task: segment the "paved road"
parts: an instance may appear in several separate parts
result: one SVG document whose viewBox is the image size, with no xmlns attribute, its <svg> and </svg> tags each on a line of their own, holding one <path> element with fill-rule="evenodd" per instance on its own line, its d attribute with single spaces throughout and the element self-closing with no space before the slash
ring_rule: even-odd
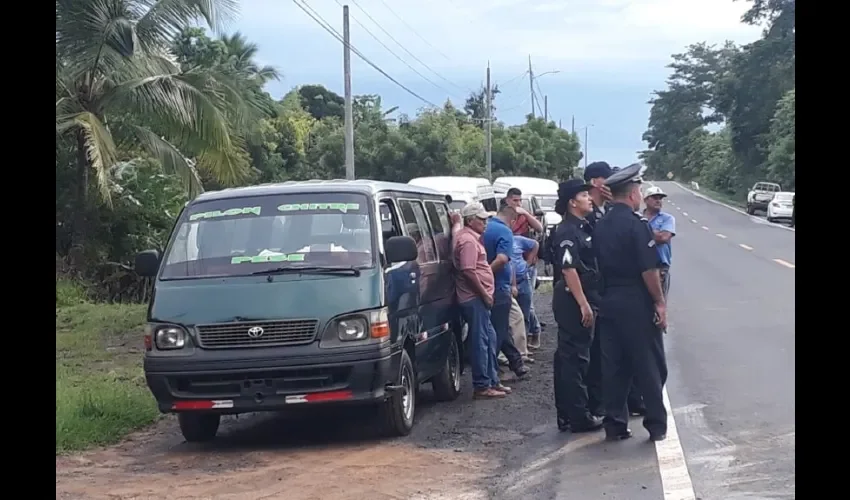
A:
<svg viewBox="0 0 850 500">
<path fill-rule="evenodd" d="M 670 375 L 667 389 L 675 425 L 665 443 L 651 444 L 638 420 L 631 423 L 636 438 L 618 443 L 604 443 L 602 433 L 574 437 L 556 432 L 552 402 L 551 363 L 554 345 L 549 293 L 538 297 L 535 304 L 544 322 L 550 323 L 531 380 L 512 384 L 516 392 L 503 401 L 471 401 L 468 371 L 462 398 L 449 404 L 431 404 L 425 389 L 415 430 L 407 439 L 382 440 L 369 433 L 370 414 L 346 414 L 343 419 L 272 417 L 243 418 L 225 424 L 216 442 L 198 447 L 183 443 L 171 418 L 118 446 L 73 457 L 57 457 L 57 498 L 285 498 L 289 500 L 338 500 L 357 497 L 394 500 L 572 499 L 579 500 L 715 500 L 795 498 L 795 307 L 794 232 L 763 223 L 695 196 L 671 183 L 657 183 L 670 194 L 667 209 L 677 217 L 667 342 Z"/>
</svg>

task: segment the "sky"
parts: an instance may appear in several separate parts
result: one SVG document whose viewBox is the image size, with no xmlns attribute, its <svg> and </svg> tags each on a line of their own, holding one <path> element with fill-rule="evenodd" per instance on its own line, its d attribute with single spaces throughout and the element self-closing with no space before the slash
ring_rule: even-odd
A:
<svg viewBox="0 0 850 500">
<path fill-rule="evenodd" d="M 481 88 L 489 62 L 492 82 L 503 91 L 495 97 L 496 117 L 508 125 L 522 123 L 532 110 L 528 73 L 530 55 L 540 106 L 547 95 L 549 118 L 570 129 L 574 118 L 576 130 L 589 161 L 603 160 L 620 167 L 633 163 L 645 145 L 640 139 L 647 126 L 651 93 L 664 88 L 671 54 L 683 52 L 689 44 L 703 41 L 719 44 L 728 39 L 743 45 L 759 38 L 761 29 L 739 22 L 750 3 L 737 0 L 338 0 L 298 0 L 310 7 L 336 31 L 342 33 L 342 4 L 349 3 L 351 45 L 382 70 L 419 97 L 413 96 L 352 54 L 352 94 L 381 94 L 384 107 L 399 106 L 399 111 L 413 115 L 429 102 L 441 106 L 448 98 L 460 106 L 471 91 Z M 267 90 L 277 99 L 297 85 L 320 84 L 343 95 L 343 45 L 290 0 L 241 0 L 239 17 L 227 27 L 227 32 L 239 31 L 259 47 L 258 62 L 276 67 L 283 77 L 268 85 Z"/>
</svg>

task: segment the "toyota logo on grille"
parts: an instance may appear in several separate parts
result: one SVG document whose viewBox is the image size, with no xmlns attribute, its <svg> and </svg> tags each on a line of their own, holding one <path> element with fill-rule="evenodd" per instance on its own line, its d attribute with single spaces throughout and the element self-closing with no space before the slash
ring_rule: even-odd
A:
<svg viewBox="0 0 850 500">
<path fill-rule="evenodd" d="M 251 327 L 248 331 L 248 336 L 251 338 L 257 338 L 261 337 L 264 333 L 264 329 L 262 327 L 256 326 L 255 327 Z"/>
</svg>

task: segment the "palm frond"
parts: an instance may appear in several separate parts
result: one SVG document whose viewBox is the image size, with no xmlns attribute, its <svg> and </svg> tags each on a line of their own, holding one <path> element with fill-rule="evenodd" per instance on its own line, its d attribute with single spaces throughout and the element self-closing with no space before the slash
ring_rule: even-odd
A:
<svg viewBox="0 0 850 500">
<path fill-rule="evenodd" d="M 189 160 L 185 158 L 175 146 L 150 130 L 136 125 L 130 125 L 136 138 L 152 156 L 159 160 L 165 173 L 177 175 L 181 179 L 190 197 L 193 198 L 204 191 L 202 182 L 195 167 Z"/>
<path fill-rule="evenodd" d="M 82 133 L 85 145 L 86 153 L 90 166 L 94 169 L 99 191 L 104 201 L 111 206 L 111 200 L 109 186 L 109 171 L 115 162 L 117 157 L 116 148 L 109 130 L 103 124 L 99 118 L 92 113 L 86 111 L 57 118 L 57 132 L 61 133 L 75 129 Z"/>
<path fill-rule="evenodd" d="M 136 29 L 141 43 L 147 48 L 157 46 L 166 46 L 178 34 L 180 30 L 197 20 L 202 19 L 216 32 L 222 31 L 229 21 L 233 19 L 238 11 L 238 0 L 137 0 L 137 2 L 147 6 L 148 10 L 139 18 Z"/>
</svg>

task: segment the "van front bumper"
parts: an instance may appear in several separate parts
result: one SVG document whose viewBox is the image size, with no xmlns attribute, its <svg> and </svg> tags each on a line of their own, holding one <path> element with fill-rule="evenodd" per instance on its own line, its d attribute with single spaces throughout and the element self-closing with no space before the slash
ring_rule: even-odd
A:
<svg viewBox="0 0 850 500">
<path fill-rule="evenodd" d="M 400 353 L 387 345 L 356 354 L 291 357 L 276 360 L 262 359 L 199 360 L 192 357 L 145 358 L 144 366 L 147 384 L 156 400 L 160 411 L 166 413 L 189 411 L 209 411 L 224 414 L 275 411 L 316 404 L 380 402 L 389 396 L 387 387 L 396 382 Z"/>
</svg>

